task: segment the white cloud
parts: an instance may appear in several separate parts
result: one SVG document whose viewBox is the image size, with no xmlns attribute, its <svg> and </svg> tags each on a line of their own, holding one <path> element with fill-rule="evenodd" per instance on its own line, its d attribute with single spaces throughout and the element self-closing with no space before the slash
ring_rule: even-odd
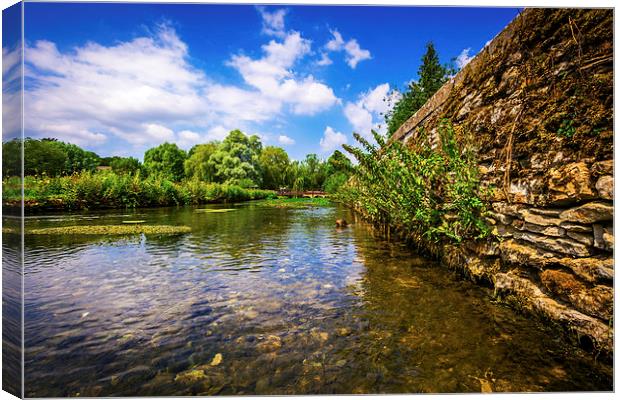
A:
<svg viewBox="0 0 620 400">
<path fill-rule="evenodd" d="M 320 140 L 320 145 L 321 149 L 324 153 L 328 153 L 333 151 L 339 148 L 343 144 L 347 143 L 347 138 L 343 133 L 335 131 L 334 129 L 329 126 L 328 125 L 325 129 L 323 137 Z"/>
<path fill-rule="evenodd" d="M 220 125 L 214 127 L 209 130 L 206 136 L 206 140 L 209 141 L 214 140 L 221 141 L 225 139 L 229 132 L 233 130 L 234 129 L 227 129 Z"/>
<path fill-rule="evenodd" d="M 325 48 L 329 51 L 335 52 L 344 50 L 346 54 L 345 60 L 352 69 L 355 69 L 358 63 L 364 60 L 371 59 L 372 57 L 370 51 L 365 49 L 362 49 L 356 39 L 351 39 L 345 42 L 341 34 L 336 29 L 331 31 L 333 38 L 326 43 Z"/>
<path fill-rule="evenodd" d="M 183 130 L 177 133 L 177 137 L 176 144 L 180 147 L 187 150 L 193 146 L 200 143 L 204 143 L 202 136 L 198 133 L 188 130 Z"/>
<path fill-rule="evenodd" d="M 348 64 L 351 68 L 355 69 L 358 63 L 364 60 L 371 59 L 370 51 L 361 48 L 356 40 L 352 39 L 352 40 L 348 41 L 345 46 L 345 50 L 347 54 L 346 60 Z"/>
<path fill-rule="evenodd" d="M 321 59 L 315 63 L 320 66 L 325 66 L 330 65 L 334 62 L 329 58 L 329 56 L 327 53 L 323 52 L 321 52 Z"/>
<path fill-rule="evenodd" d="M 285 135 L 279 135 L 278 138 L 278 143 L 279 143 L 283 145 L 291 145 L 295 144 L 295 140 Z"/>
<path fill-rule="evenodd" d="M 471 50 L 471 48 L 465 48 L 467 49 L 463 49 L 461 53 L 456 57 L 456 61 L 455 61 L 458 68 L 461 69 L 471 61 L 474 57 L 473 55 L 469 57 L 469 54 Z"/>
<path fill-rule="evenodd" d="M 361 134 L 363 136 L 369 137 L 373 128 L 373 121 L 372 114 L 358 103 L 352 103 L 348 102 L 344 109 L 344 113 L 347 119 L 353 128 L 354 132 Z"/>
<path fill-rule="evenodd" d="M 52 133 L 61 140 L 67 140 L 80 145 L 103 143 L 111 134 L 120 137 L 133 144 L 139 144 L 158 137 L 170 136 L 161 129 L 156 135 L 153 126 L 168 126 L 177 122 L 200 121 L 208 107 L 203 94 L 207 78 L 187 62 L 187 47 L 169 26 L 161 25 L 153 37 L 140 37 L 128 42 L 123 42 L 107 47 L 92 42 L 62 54 L 53 42 L 39 40 L 25 49 L 26 75 L 33 83 L 25 92 L 26 132 L 35 136 L 47 136 Z"/>
<path fill-rule="evenodd" d="M 21 113 L 21 46 L 17 45 L 11 50 L 3 47 L 2 52 L 2 105 L 3 109 L 2 118 L 2 135 L 4 140 L 21 136 L 21 118 L 17 118 Z"/>
<path fill-rule="evenodd" d="M 400 98 L 400 94 L 395 91 L 390 92 L 390 87 L 388 83 L 384 83 L 359 95 L 356 103 L 349 102 L 345 105 L 344 112 L 345 116 L 353 128 L 354 131 L 367 138 L 372 138 L 371 129 L 383 134 L 387 131 L 384 121 L 384 114 L 389 111 L 396 101 Z"/>
<path fill-rule="evenodd" d="M 330 50 L 331 51 L 338 51 L 342 50 L 344 43 L 344 41 L 342 35 L 336 30 L 332 30 L 331 32 L 333 36 L 333 38 L 325 45 L 326 49 Z"/>
<path fill-rule="evenodd" d="M 388 83 L 384 83 L 377 86 L 373 89 L 365 93 L 360 97 L 360 101 L 363 107 L 368 110 L 379 114 L 387 112 L 389 106 L 388 102 L 388 98 L 390 94 L 390 87 Z"/>
<path fill-rule="evenodd" d="M 274 108 L 273 113 L 278 111 L 283 104 L 289 104 L 293 113 L 303 115 L 312 115 L 324 110 L 339 102 L 332 89 L 323 83 L 318 81 L 311 75 L 301 78 L 294 75 L 290 70 L 298 60 L 310 53 L 311 45 L 310 41 L 301 37 L 298 31 L 287 34 L 283 42 L 270 41 L 267 45 L 262 46 L 264 56 L 259 59 L 253 59 L 244 55 L 234 55 L 228 64 L 238 70 L 247 84 L 257 89 L 262 101 Z"/>
<path fill-rule="evenodd" d="M 281 41 L 272 40 L 262 47 L 264 56 L 256 60 L 243 55 L 232 56 L 229 64 L 241 74 L 247 86 L 223 85 L 208 78 L 204 73 L 190 65 L 188 47 L 168 25 L 159 25 L 152 36 L 141 37 L 107 46 L 91 42 L 68 51 L 59 51 L 55 43 L 48 41 L 37 41 L 26 48 L 26 75 L 31 83 L 25 93 L 26 134 L 35 137 L 54 137 L 96 150 L 99 145 L 115 146 L 119 151 L 129 143 L 136 152 L 148 145 L 152 146 L 164 141 L 178 141 L 186 147 L 199 140 L 223 139 L 231 128 L 252 129 L 253 125 L 274 119 L 287 109 L 296 114 L 312 115 L 340 102 L 330 87 L 311 76 L 298 76 L 293 70 L 296 62 L 310 53 L 312 44 L 297 32 L 287 33 Z M 277 17 L 271 26 L 280 27 Z M 5 104 L 8 110 L 8 96 L 5 94 Z M 3 49 L 3 55 L 9 59 L 10 55 Z"/>
<path fill-rule="evenodd" d="M 257 7 L 261 15 L 263 22 L 262 32 L 268 35 L 280 37 L 285 37 L 285 29 L 284 18 L 287 13 L 287 9 L 278 9 L 271 13 L 267 12 L 264 7 Z"/>
</svg>

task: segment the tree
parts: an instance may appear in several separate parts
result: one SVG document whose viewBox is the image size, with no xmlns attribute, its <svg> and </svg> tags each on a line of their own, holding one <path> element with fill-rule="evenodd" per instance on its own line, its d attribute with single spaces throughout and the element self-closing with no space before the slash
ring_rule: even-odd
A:
<svg viewBox="0 0 620 400">
<path fill-rule="evenodd" d="M 409 84 L 409 90 L 403 94 L 400 100 L 396 102 L 392 110 L 386 114 L 385 119 L 387 124 L 389 136 L 391 135 L 417 111 L 421 108 L 432 95 L 447 81 L 450 71 L 448 68 L 440 64 L 438 55 L 431 41 L 426 46 L 426 52 L 422 58 L 422 63 L 419 68 L 418 73 L 418 81 Z"/>
<path fill-rule="evenodd" d="M 140 170 L 141 166 L 140 162 L 136 158 L 130 157 L 116 157 L 110 162 L 110 166 L 112 171 L 118 174 L 132 174 Z"/>
<path fill-rule="evenodd" d="M 45 174 L 49 176 L 58 176 L 64 173 L 68 158 L 65 150 L 61 143 L 54 139 L 44 139 L 40 140 L 29 138 L 24 139 L 24 175 L 34 175 Z"/>
<path fill-rule="evenodd" d="M 350 159 L 337 149 L 328 159 L 326 163 L 326 173 L 327 177 L 324 182 L 323 187 L 324 191 L 331 193 L 337 192 L 348 180 L 353 169 Z"/>
<path fill-rule="evenodd" d="M 21 170 L 22 168 L 21 156 L 22 152 L 22 143 L 21 139 L 16 138 L 2 143 L 2 173 L 4 178 L 15 176 L 21 176 L 22 172 Z"/>
<path fill-rule="evenodd" d="M 62 142 L 54 142 L 63 149 L 67 156 L 63 171 L 64 174 L 70 174 L 82 171 L 94 171 L 100 162 L 100 157 L 96 154 L 94 152 L 86 151 L 76 145 Z"/>
<path fill-rule="evenodd" d="M 268 189 L 278 189 L 282 186 L 286 186 L 286 175 L 290 162 L 288 155 L 285 150 L 279 147 L 272 146 L 268 146 L 263 149 L 259 158 L 259 164 L 262 175 L 262 187 Z"/>
<path fill-rule="evenodd" d="M 260 153 L 262 150 L 262 144 L 256 135 L 249 137 L 239 130 L 232 130 L 218 148 L 210 157 L 215 167 L 215 177 L 218 182 L 233 184 L 242 184 L 245 186 L 251 186 L 260 185 L 259 160 Z"/>
<path fill-rule="evenodd" d="M 206 182 L 214 182 L 216 178 L 216 169 L 215 160 L 211 159 L 211 157 L 218 149 L 220 143 L 214 142 L 196 145 L 190 149 L 189 158 L 184 162 L 185 175 L 189 178 L 197 178 Z"/>
<path fill-rule="evenodd" d="M 180 181 L 184 176 L 184 162 L 187 156 L 185 151 L 181 149 L 175 144 L 165 142 L 158 146 L 150 149 L 145 152 L 144 159 L 144 165 L 148 173 L 170 179 L 174 181 Z"/>
</svg>

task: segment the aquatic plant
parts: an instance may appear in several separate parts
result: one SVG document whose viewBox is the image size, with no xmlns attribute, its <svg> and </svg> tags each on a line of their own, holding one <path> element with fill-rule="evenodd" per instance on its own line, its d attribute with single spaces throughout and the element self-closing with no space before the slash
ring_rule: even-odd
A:
<svg viewBox="0 0 620 400">
<path fill-rule="evenodd" d="M 299 208 L 322 207 L 329 206 L 333 203 L 327 198 L 320 197 L 310 198 L 290 198 L 280 197 L 282 198 L 263 200 L 255 204 L 263 206 L 281 208 Z"/>
<path fill-rule="evenodd" d="M 54 227 L 31 229 L 26 230 L 25 233 L 29 235 L 116 235 L 145 234 L 149 235 L 151 234 L 164 235 L 188 233 L 191 232 L 191 228 L 187 226 L 152 225 L 133 224 L 131 225 L 88 225 L 72 226 Z"/>
</svg>

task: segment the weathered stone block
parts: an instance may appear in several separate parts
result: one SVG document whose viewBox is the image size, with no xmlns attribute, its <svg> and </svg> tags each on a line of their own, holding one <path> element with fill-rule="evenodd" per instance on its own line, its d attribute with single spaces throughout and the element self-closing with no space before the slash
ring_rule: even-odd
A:
<svg viewBox="0 0 620 400">
<path fill-rule="evenodd" d="M 527 207 L 522 204 L 511 204 L 504 202 L 494 202 L 491 206 L 496 213 L 504 214 L 509 216 L 516 217 L 520 217 L 519 211 Z"/>
<path fill-rule="evenodd" d="M 523 244 L 513 240 L 505 240 L 499 245 L 502 261 L 508 264 L 521 265 L 533 268 L 543 269 L 553 266 L 563 266 L 570 269 L 581 278 L 589 282 L 609 282 L 613 280 L 614 273 L 613 266 L 613 258 L 609 257 L 572 258 L 563 256 L 559 254 L 542 249 L 530 244 Z"/>
<path fill-rule="evenodd" d="M 554 209 L 548 208 L 544 209 L 540 208 L 530 208 L 529 211 L 531 213 L 549 217 L 554 218 L 558 218 L 560 214 L 565 210 L 563 209 Z"/>
<path fill-rule="evenodd" d="M 604 199 L 611 200 L 613 199 L 614 189 L 614 182 L 613 177 L 609 175 L 606 175 L 599 178 L 595 186 L 597 190 L 600 197 Z"/>
<path fill-rule="evenodd" d="M 570 222 L 564 221 L 560 223 L 560 226 L 568 231 L 583 233 L 587 233 L 592 232 L 592 226 L 590 225 L 582 225 Z"/>
<path fill-rule="evenodd" d="M 603 227 L 603 236 L 602 238 L 605 245 L 607 249 L 613 250 L 614 248 L 614 239 L 613 228 L 609 227 L 605 227 L 604 229 Z"/>
<path fill-rule="evenodd" d="M 526 309 L 540 314 L 552 320 L 560 322 L 574 331 L 578 334 L 589 337 L 592 341 L 597 349 L 607 352 L 613 352 L 613 332 L 611 327 L 606 323 L 578 311 L 569 308 L 547 296 L 532 282 L 525 278 L 520 277 L 512 271 L 505 273 L 498 273 L 495 278 L 495 287 L 497 292 L 501 294 L 506 293 L 513 294 L 521 303 Z"/>
<path fill-rule="evenodd" d="M 513 237 L 514 228 L 512 226 L 508 225 L 500 224 L 498 223 L 492 230 L 492 234 L 503 238 L 508 238 Z"/>
<path fill-rule="evenodd" d="M 543 215 L 534 213 L 529 209 L 525 209 L 518 212 L 521 215 L 525 222 L 532 224 L 544 226 L 559 226 L 562 221 L 561 219 Z"/>
<path fill-rule="evenodd" d="M 513 233 L 514 238 L 526 241 L 532 243 L 541 248 L 552 251 L 577 257 L 588 257 L 591 253 L 588 247 L 582 243 L 576 241 L 568 238 L 554 238 L 528 232 L 521 232 L 517 231 Z"/>
<path fill-rule="evenodd" d="M 589 315 L 609 320 L 612 314 L 613 306 L 613 289 L 600 285 L 593 288 L 588 288 L 582 283 L 572 274 L 557 270 L 545 270 L 540 275 L 541 282 L 548 290 L 571 303 L 579 310 Z"/>
<path fill-rule="evenodd" d="M 613 160 L 605 160 L 607 161 L 602 161 L 594 163 L 592 166 L 591 171 L 592 169 L 592 174 L 596 176 L 605 175 L 613 175 L 613 168 L 614 170 Z"/>
<path fill-rule="evenodd" d="M 546 226 L 538 225 L 527 222 L 525 222 L 521 228 L 522 229 L 530 232 L 537 233 L 547 236 L 561 237 L 566 235 L 566 230 L 558 226 Z"/>
<path fill-rule="evenodd" d="M 580 206 L 572 208 L 561 213 L 560 218 L 565 221 L 576 222 L 583 224 L 589 224 L 601 221 L 609 221 L 613 220 L 613 206 L 610 204 L 602 202 L 591 202 Z"/>
<path fill-rule="evenodd" d="M 605 244 L 603 238 L 603 226 L 600 224 L 594 224 L 593 227 L 593 243 L 594 247 L 601 249 L 605 249 Z"/>
<path fill-rule="evenodd" d="M 596 197 L 590 177 L 590 171 L 585 162 L 577 162 L 565 165 L 559 168 L 554 168 L 549 171 L 548 187 L 549 191 L 549 202 L 552 204 L 558 204 L 587 199 L 591 199 Z"/>
<path fill-rule="evenodd" d="M 504 214 L 489 211 L 487 214 L 488 214 L 488 216 L 501 223 L 505 225 L 509 225 L 513 221 L 514 217 Z"/>
<path fill-rule="evenodd" d="M 494 240 L 481 240 L 479 241 L 469 241 L 465 243 L 465 247 L 480 256 L 495 256 L 499 255 L 499 243 Z"/>
<path fill-rule="evenodd" d="M 594 241 L 593 235 L 591 234 L 587 234 L 569 231 L 567 234 L 569 237 L 575 240 L 588 246 L 592 246 Z"/>
</svg>

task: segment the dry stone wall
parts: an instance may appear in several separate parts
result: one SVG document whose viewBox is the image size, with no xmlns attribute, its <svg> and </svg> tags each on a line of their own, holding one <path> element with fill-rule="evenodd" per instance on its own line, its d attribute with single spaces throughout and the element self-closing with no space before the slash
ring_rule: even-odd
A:
<svg viewBox="0 0 620 400">
<path fill-rule="evenodd" d="M 488 206 L 487 222 L 492 226 L 494 235 L 490 239 L 457 245 L 446 244 L 436 251 L 445 264 L 462 269 L 473 279 L 490 282 L 499 294 L 528 310 L 560 325 L 584 346 L 608 355 L 613 352 L 613 283 L 614 269 L 613 196 L 613 10 L 541 9 L 526 9 L 394 134 L 393 140 L 401 140 L 411 146 L 438 146 L 436 127 L 441 119 L 448 118 L 455 126 L 458 140 L 475 144 L 479 162 L 479 170 Z"/>
</svg>

